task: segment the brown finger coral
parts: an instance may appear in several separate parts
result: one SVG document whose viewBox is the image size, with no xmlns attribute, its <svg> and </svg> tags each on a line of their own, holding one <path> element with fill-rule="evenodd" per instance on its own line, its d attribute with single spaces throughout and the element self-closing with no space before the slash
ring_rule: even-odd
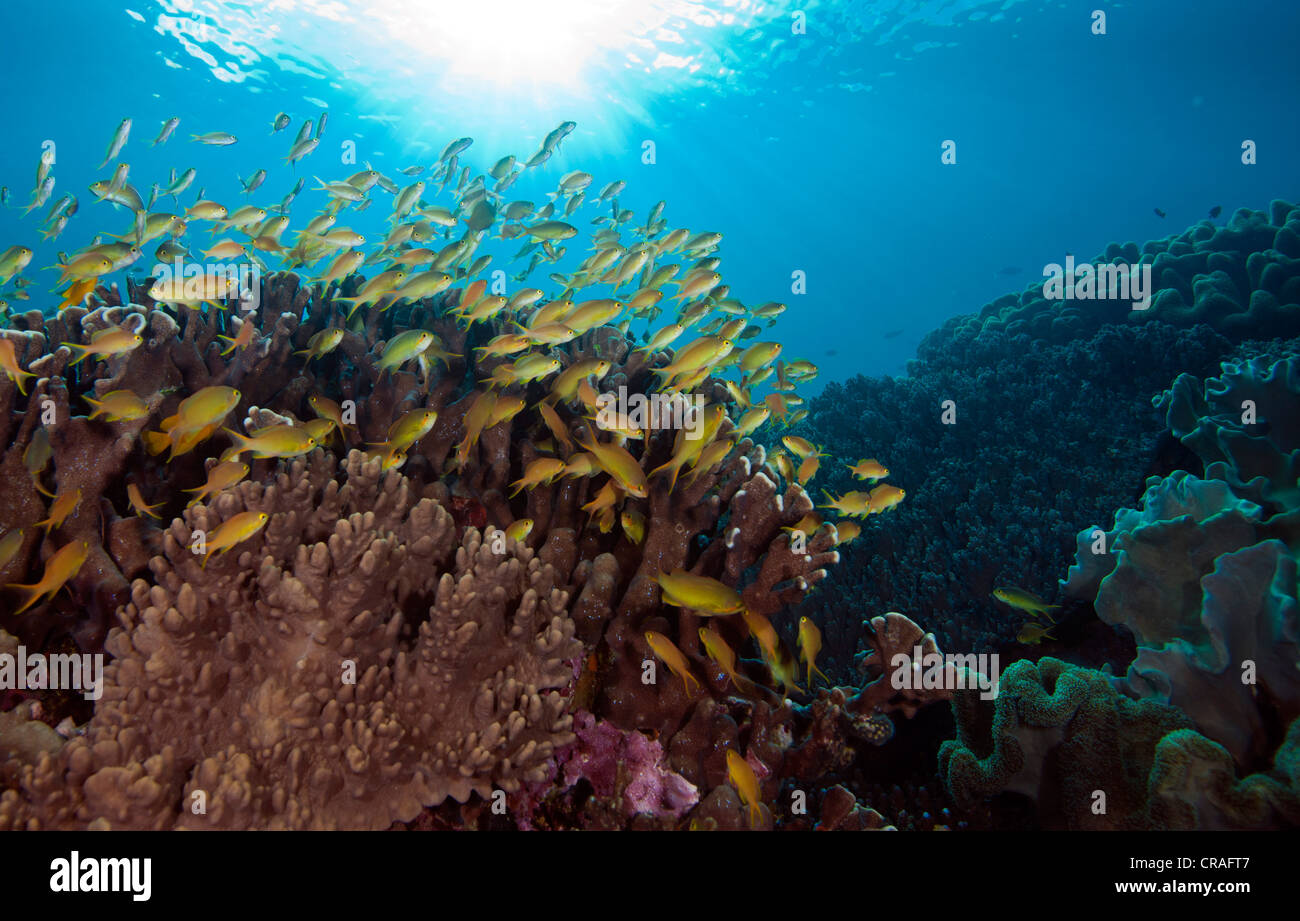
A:
<svg viewBox="0 0 1300 921">
<path fill-rule="evenodd" d="M 257 828 L 384 828 L 450 796 L 460 801 L 540 779 L 555 747 L 573 740 L 562 697 L 554 689 L 567 683 L 577 651 L 563 575 L 516 541 L 485 543 L 474 528 L 458 537 L 452 518 L 435 496 L 418 496 L 410 481 L 353 451 L 339 472 L 332 457 L 319 452 L 281 467 L 270 486 L 247 481 L 171 524 L 149 582 L 138 580 L 106 647 L 115 658 L 106 670 L 104 696 L 84 734 L 24 769 L 17 788 L 0 798 L 0 827 Z M 271 514 L 270 526 L 203 566 L 191 550 L 193 534 L 250 509 Z"/>
</svg>

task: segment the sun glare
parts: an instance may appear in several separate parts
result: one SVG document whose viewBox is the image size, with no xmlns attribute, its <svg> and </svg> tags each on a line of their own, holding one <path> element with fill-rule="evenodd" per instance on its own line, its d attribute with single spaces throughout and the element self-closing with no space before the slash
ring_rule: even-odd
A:
<svg viewBox="0 0 1300 921">
<path fill-rule="evenodd" d="M 391 37 L 440 62 L 451 77 L 486 80 L 502 85 L 524 83 L 574 88 L 583 83 L 590 66 L 598 56 L 619 52 L 651 28 L 664 15 L 646 0 L 465 0 L 461 2 L 428 4 L 427 0 L 372 0 L 366 12 L 387 30 Z"/>
</svg>

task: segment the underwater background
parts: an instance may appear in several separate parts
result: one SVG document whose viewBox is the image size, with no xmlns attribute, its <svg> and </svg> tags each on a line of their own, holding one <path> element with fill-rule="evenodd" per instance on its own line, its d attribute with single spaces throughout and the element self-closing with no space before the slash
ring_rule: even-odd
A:
<svg viewBox="0 0 1300 921">
<path fill-rule="evenodd" d="M 1300 825 L 1300 427 L 1300 125 L 1294 116 L 1300 7 L 1293 3 L 663 2 L 335 0 L 8 4 L 7 112 L 0 162 L 0 367 L 0 828 L 1273 828 Z M 258 266 L 253 310 L 225 290 L 181 293 L 158 270 L 228 240 L 211 260 Z M 103 656 L 103 698 L 12 681 L 23 653 Z M 698 396 L 703 439 L 674 428 L 600 416 L 597 394 Z M 1146 296 L 1103 296 L 1076 278 L 1043 288 L 1067 260 L 1150 281 Z"/>
</svg>

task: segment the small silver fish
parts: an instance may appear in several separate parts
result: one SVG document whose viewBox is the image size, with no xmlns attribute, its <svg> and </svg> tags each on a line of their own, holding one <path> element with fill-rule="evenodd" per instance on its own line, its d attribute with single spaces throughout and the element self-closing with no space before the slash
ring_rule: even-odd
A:
<svg viewBox="0 0 1300 921">
<path fill-rule="evenodd" d="M 153 141 L 151 146 L 155 147 L 166 142 L 174 133 L 180 122 L 179 117 L 171 117 L 163 123 L 158 137 Z"/>
</svg>

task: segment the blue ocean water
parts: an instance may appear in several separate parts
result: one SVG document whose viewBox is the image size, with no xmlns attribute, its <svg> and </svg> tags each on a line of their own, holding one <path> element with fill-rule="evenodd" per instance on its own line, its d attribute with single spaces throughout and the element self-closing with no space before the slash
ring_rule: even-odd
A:
<svg viewBox="0 0 1300 921">
<path fill-rule="evenodd" d="M 1041 282 L 1042 266 L 1072 253 L 1088 259 L 1112 240 L 1146 240 L 1177 232 L 1220 205 L 1224 213 L 1298 193 L 1294 154 L 1300 143 L 1293 102 L 1300 71 L 1293 45 L 1300 28 L 1300 6 L 1287 1 L 1108 4 L 1104 34 L 1095 34 L 1093 4 L 1062 2 L 679 2 L 300 0 L 274 2 L 53 0 L 43 5 L 7 3 L 0 16 L 15 44 L 0 65 L 9 92 L 0 169 L 11 207 L 0 211 L 0 242 L 35 246 L 34 269 L 106 232 L 127 233 L 131 217 L 87 192 L 119 121 L 132 118 L 131 140 L 121 155 L 142 195 L 172 169 L 199 171 L 181 206 L 199 192 L 230 205 L 244 201 L 237 179 L 265 167 L 268 181 L 249 200 L 269 207 L 306 176 L 292 228 L 325 203 L 312 177 L 338 181 L 355 171 L 347 152 L 402 181 L 401 167 L 432 164 L 449 140 L 475 138 L 461 160 L 479 173 L 508 153 L 524 158 L 562 120 L 578 123 L 559 153 L 511 191 L 540 203 L 570 169 L 593 173 L 593 189 L 624 179 L 620 205 L 642 217 L 661 199 L 670 226 L 722 232 L 723 278 L 745 304 L 782 300 L 791 308 L 777 330 L 787 354 L 819 363 L 823 382 L 856 374 L 899 373 L 925 332 L 1010 290 Z M 58 241 L 38 244 L 37 228 L 50 203 L 23 218 L 44 141 L 56 142 L 54 201 L 71 191 L 82 205 Z M 330 117 L 321 148 L 294 168 L 283 161 L 298 126 L 324 111 Z M 346 221 L 364 234 L 382 234 L 385 208 Z M 191 142 L 191 134 L 231 131 L 240 142 L 224 149 Z M 34 306 L 41 306 L 55 273 L 30 270 Z M 156 149 L 147 145 L 171 116 L 182 119 L 174 137 Z M 590 196 L 574 220 L 581 228 L 608 209 Z M 516 245 L 502 244 L 493 262 L 513 273 Z M 269 123 L 281 110 L 293 117 L 288 129 L 272 137 Z M 1257 142 L 1257 164 L 1240 163 L 1244 139 Z M 956 144 L 956 164 L 940 162 L 945 140 Z M 793 272 L 806 275 L 806 293 L 791 292 Z M 35 39 L 58 32 L 54 46 Z"/>
</svg>

